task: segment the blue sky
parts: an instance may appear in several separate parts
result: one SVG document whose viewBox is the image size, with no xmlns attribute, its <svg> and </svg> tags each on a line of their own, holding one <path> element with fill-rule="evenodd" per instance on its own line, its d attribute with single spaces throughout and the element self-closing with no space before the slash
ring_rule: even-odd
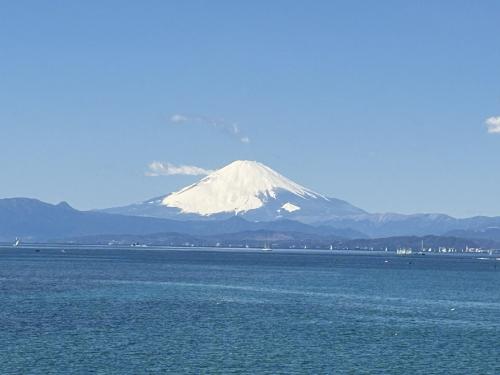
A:
<svg viewBox="0 0 500 375">
<path fill-rule="evenodd" d="M 0 197 L 29 196 L 52 202 L 65 200 L 79 209 L 100 208 L 136 202 L 173 191 L 201 177 L 188 175 L 148 176 L 148 165 L 154 161 L 214 170 L 236 159 L 258 160 L 307 187 L 375 212 L 443 212 L 458 216 L 500 215 L 500 134 L 488 132 L 486 122 L 489 118 L 491 130 L 500 127 L 500 21 L 500 2 L 496 1 L 294 1 L 245 2 L 223 1 L 103 1 L 2 1 L 0 16 Z"/>
</svg>

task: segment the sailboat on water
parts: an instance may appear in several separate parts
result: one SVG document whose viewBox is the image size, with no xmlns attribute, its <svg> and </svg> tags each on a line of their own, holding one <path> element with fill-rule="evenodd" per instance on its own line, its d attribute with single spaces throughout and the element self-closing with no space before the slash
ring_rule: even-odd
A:
<svg viewBox="0 0 500 375">
<path fill-rule="evenodd" d="M 272 251 L 272 248 L 268 245 L 267 241 L 264 245 L 264 248 L 263 246 L 262 251 Z"/>
<path fill-rule="evenodd" d="M 17 247 L 20 246 L 21 242 L 20 238 L 15 237 L 17 238 L 16 239 L 14 243 L 13 242 L 13 247 Z"/>
</svg>

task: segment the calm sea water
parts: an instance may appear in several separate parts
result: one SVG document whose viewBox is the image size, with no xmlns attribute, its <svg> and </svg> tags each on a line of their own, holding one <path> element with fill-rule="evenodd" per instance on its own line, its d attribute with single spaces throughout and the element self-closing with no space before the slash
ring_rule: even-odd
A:
<svg viewBox="0 0 500 375">
<path fill-rule="evenodd" d="M 163 250 L 76 249 L 45 248 L 41 250 L 0 248 L 0 374 L 152 374 L 156 373 L 225 374 L 500 374 L 500 262 L 473 258 L 433 257 L 357 256 L 249 251 L 243 252 Z"/>
</svg>

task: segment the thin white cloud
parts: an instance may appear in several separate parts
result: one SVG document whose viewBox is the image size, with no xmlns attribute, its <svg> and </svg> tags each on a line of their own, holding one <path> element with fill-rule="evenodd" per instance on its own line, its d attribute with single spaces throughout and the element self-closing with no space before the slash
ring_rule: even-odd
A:
<svg viewBox="0 0 500 375">
<path fill-rule="evenodd" d="M 175 114 L 171 116 L 170 121 L 174 123 L 183 123 L 187 121 L 188 121 L 188 119 L 187 117 L 180 114 Z"/>
<path fill-rule="evenodd" d="M 175 114 L 170 117 L 170 121 L 175 124 L 191 124 L 203 126 L 208 126 L 223 132 L 229 135 L 243 143 L 250 143 L 250 138 L 242 133 L 237 123 L 224 121 L 226 120 L 212 118 L 205 116 L 190 116 L 183 114 Z"/>
<path fill-rule="evenodd" d="M 194 176 L 203 175 L 207 175 L 213 172 L 212 170 L 208 170 L 200 167 L 187 165 L 175 165 L 168 162 L 154 161 L 148 165 L 148 171 L 145 172 L 145 175 L 151 177 L 163 176 L 176 175 L 189 175 Z"/>
<path fill-rule="evenodd" d="M 495 116 L 497 117 L 491 117 L 487 119 L 486 118 L 485 125 L 486 123 L 488 133 L 500 133 L 500 116 Z"/>
</svg>

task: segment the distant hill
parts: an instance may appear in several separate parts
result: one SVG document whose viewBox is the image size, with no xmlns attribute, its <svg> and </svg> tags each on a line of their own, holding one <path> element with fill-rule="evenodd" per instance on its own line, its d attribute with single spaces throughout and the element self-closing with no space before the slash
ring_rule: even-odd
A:
<svg viewBox="0 0 500 375">
<path fill-rule="evenodd" d="M 472 234 L 476 231 L 483 231 L 490 227 L 500 227 L 500 217 L 488 217 L 480 216 L 461 219 L 442 214 L 414 214 L 410 215 L 396 214 L 364 214 L 355 216 L 339 217 L 321 222 L 322 225 L 334 227 L 338 229 L 346 228 L 364 233 L 370 237 L 410 236 L 439 235 L 439 236 L 457 233 L 460 237 L 463 236 L 468 237 L 467 233 Z M 482 237 L 493 239 L 495 237 Z M 467 231 L 465 232 L 454 232 L 456 231 Z"/>
<path fill-rule="evenodd" d="M 447 235 L 452 236 L 467 238 L 474 239 L 491 240 L 495 241 L 500 242 L 500 227 L 488 227 L 488 228 L 477 230 L 469 229 L 471 230 L 456 230 L 448 232 Z"/>
<path fill-rule="evenodd" d="M 175 222 L 152 218 L 144 218 L 129 216 L 112 215 L 95 212 L 83 212 L 74 209 L 64 202 L 54 205 L 42 202 L 38 200 L 25 198 L 13 198 L 9 199 L 0 199 L 0 240 L 9 241 L 16 237 L 20 237 L 24 240 L 42 240 L 50 238 L 54 238 L 107 233 L 121 233 L 140 234 L 156 232 L 165 230 L 168 226 L 175 225 Z"/>
</svg>

